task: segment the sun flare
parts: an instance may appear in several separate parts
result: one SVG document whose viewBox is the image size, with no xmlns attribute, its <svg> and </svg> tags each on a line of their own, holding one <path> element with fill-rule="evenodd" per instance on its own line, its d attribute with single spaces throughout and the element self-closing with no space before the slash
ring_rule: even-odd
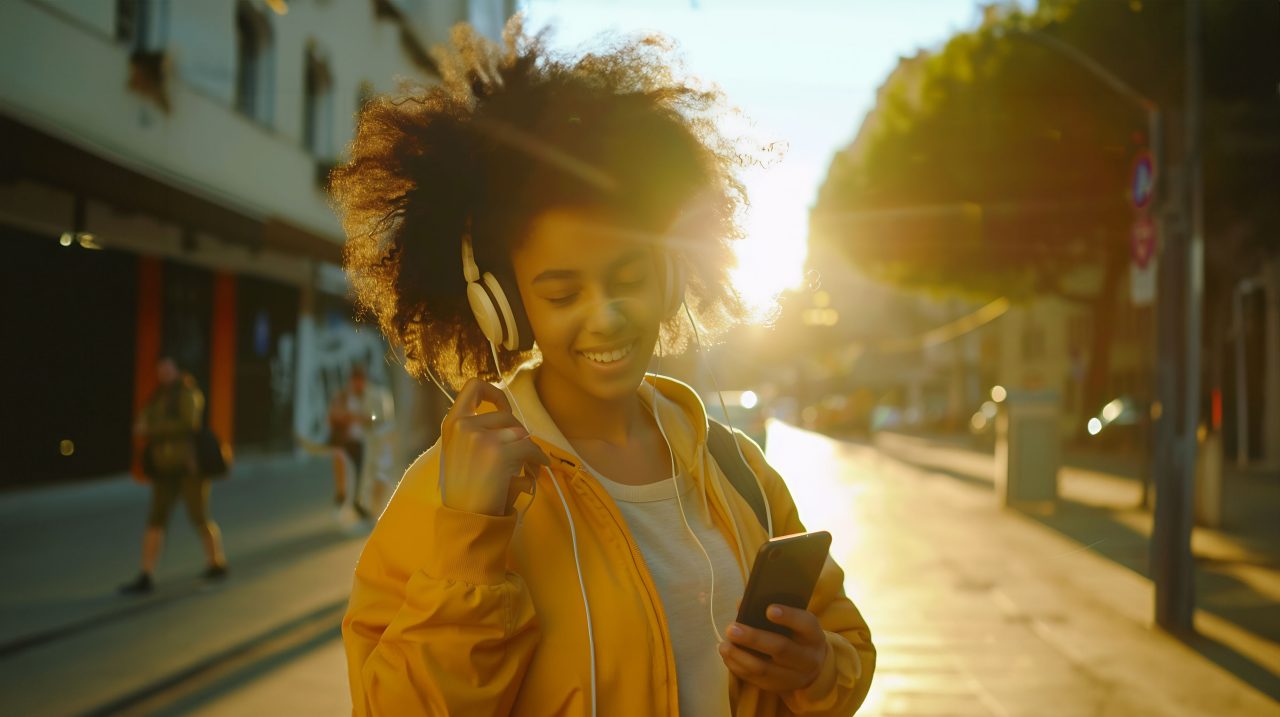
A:
<svg viewBox="0 0 1280 717">
<path fill-rule="evenodd" d="M 807 251 L 807 217 L 803 200 L 798 201 L 793 192 L 786 192 L 773 181 L 762 186 L 748 187 L 753 200 L 746 219 L 746 237 L 735 246 L 739 265 L 731 273 L 734 285 L 747 303 L 750 321 L 757 323 L 767 321 L 775 308 L 778 295 L 785 290 L 799 287 L 802 282 Z"/>
</svg>

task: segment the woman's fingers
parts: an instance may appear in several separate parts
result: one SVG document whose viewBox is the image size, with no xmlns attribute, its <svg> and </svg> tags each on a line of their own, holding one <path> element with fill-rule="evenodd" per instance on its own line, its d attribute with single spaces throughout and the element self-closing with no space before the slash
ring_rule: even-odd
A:
<svg viewBox="0 0 1280 717">
<path fill-rule="evenodd" d="M 727 665 L 739 676 L 762 686 L 766 683 L 792 686 L 809 684 L 816 676 L 826 656 L 827 649 L 825 634 L 817 617 L 808 611 L 775 604 L 770 606 L 767 615 L 772 622 L 789 628 L 793 634 L 788 636 L 736 623 L 730 625 L 726 632 L 728 639 L 721 647 L 721 652 Z"/>
<path fill-rule="evenodd" d="M 769 606 L 766 616 L 770 621 L 788 628 L 792 631 L 795 642 L 805 644 L 820 644 L 825 642 L 825 632 L 816 616 L 810 611 L 778 604 Z"/>
<path fill-rule="evenodd" d="M 509 412 L 499 410 L 493 412 L 480 414 L 459 418 L 456 422 L 456 427 L 460 430 L 478 432 L 509 428 L 518 428 L 527 436 L 527 432 L 515 417 Z"/>
<path fill-rule="evenodd" d="M 779 634 L 770 631 L 762 630 L 738 623 L 734 623 L 728 627 L 725 634 L 732 643 L 738 646 L 751 649 L 769 656 L 775 659 L 784 651 L 791 640 Z"/>
<path fill-rule="evenodd" d="M 464 386 L 455 400 L 453 408 L 463 410 L 469 415 L 474 414 L 480 404 L 486 401 L 495 405 L 501 411 L 511 412 L 511 406 L 502 390 L 486 381 L 476 378 L 472 378 Z"/>
<path fill-rule="evenodd" d="M 551 462 L 548 456 L 533 441 L 528 439 L 526 433 L 526 438 L 509 443 L 503 449 L 504 455 L 511 464 L 516 465 L 544 466 L 551 467 Z"/>
<path fill-rule="evenodd" d="M 508 424 L 514 426 L 519 424 L 512 414 L 508 400 L 501 390 L 485 381 L 474 378 L 467 382 L 457 396 L 453 405 L 446 414 L 441 426 L 442 434 L 447 438 L 452 435 L 455 429 L 469 426 L 477 429 L 503 427 Z M 498 410 L 481 414 L 476 413 L 481 404 L 486 402 L 493 404 Z"/>
<path fill-rule="evenodd" d="M 730 642 L 723 642 L 719 649 L 722 659 L 733 674 L 742 679 L 765 688 L 771 686 L 777 673 L 781 669 L 766 659 L 752 654 Z"/>
</svg>

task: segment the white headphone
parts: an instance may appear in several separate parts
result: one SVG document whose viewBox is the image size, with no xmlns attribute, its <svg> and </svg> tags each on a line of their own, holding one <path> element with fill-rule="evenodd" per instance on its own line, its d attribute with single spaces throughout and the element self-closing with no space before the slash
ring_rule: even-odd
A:
<svg viewBox="0 0 1280 717">
<path fill-rule="evenodd" d="M 475 260 L 471 237 L 467 234 L 462 241 L 461 255 L 469 305 L 483 334 L 492 344 L 501 346 L 508 351 L 529 351 L 535 339 L 512 275 L 504 278 L 511 291 L 504 290 L 504 281 L 491 272 L 481 272 Z M 683 263 L 671 251 L 664 251 L 663 303 L 665 319 L 674 316 L 684 301 L 686 278 Z"/>
</svg>

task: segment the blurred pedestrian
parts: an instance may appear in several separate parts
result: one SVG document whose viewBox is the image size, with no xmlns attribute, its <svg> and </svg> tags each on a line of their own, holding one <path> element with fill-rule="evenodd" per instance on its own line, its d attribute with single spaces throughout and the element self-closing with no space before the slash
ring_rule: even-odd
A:
<svg viewBox="0 0 1280 717">
<path fill-rule="evenodd" d="M 771 536 L 805 531 L 785 484 L 750 437 L 710 425 L 700 396 L 680 381 L 647 372 L 654 358 L 686 345 L 696 330 L 725 329 L 746 312 L 728 279 L 743 198 L 734 174 L 743 162 L 714 124 L 718 92 L 679 80 L 659 38 L 620 42 L 577 59 L 554 55 L 513 21 L 500 48 L 464 26 L 454 29 L 455 52 L 439 56 L 444 82 L 365 104 L 349 163 L 334 171 L 332 188 L 347 231 L 346 267 L 361 305 L 371 311 L 414 375 L 460 388 L 437 441 L 405 474 L 360 556 L 343 629 L 354 714 L 660 714 L 709 715 L 852 714 L 867 694 L 876 658 L 867 624 L 843 590 L 844 572 L 828 557 L 807 610 L 775 605 L 768 611 L 779 632 L 756 629 L 733 621 L 756 550 Z M 714 432 L 730 445 L 732 478 L 708 445 Z"/>
<path fill-rule="evenodd" d="M 390 478 L 392 444 L 391 437 L 394 426 L 394 404 L 390 391 L 369 381 L 364 365 L 352 364 L 347 384 L 331 399 L 328 415 L 331 446 L 340 450 L 346 459 L 336 471 L 335 504 L 342 505 L 347 498 L 347 463 L 353 479 L 350 494 L 352 507 L 361 518 L 369 518 L 373 512 L 381 508 Z"/>
<path fill-rule="evenodd" d="M 219 529 L 209 516 L 210 477 L 200 475 L 197 462 L 195 436 L 202 426 L 205 399 L 192 376 L 181 371 L 172 357 L 162 357 L 157 364 L 157 385 L 135 425 L 135 434 L 144 439 L 144 473 L 151 487 L 151 501 L 142 544 L 141 572 L 135 580 L 122 586 L 121 591 L 126 594 L 146 594 L 154 589 L 153 575 L 162 550 L 167 523 L 174 503 L 181 497 L 191 524 L 201 539 L 207 560 L 203 577 L 208 580 L 222 580 L 228 572 Z"/>
</svg>

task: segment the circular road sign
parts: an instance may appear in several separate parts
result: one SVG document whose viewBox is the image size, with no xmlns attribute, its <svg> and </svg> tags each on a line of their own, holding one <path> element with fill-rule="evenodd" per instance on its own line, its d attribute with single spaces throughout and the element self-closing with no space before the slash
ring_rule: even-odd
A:
<svg viewBox="0 0 1280 717">
<path fill-rule="evenodd" d="M 1134 159 L 1130 188 L 1133 204 L 1138 209 L 1145 209 L 1150 205 L 1155 189 L 1155 174 L 1156 170 L 1153 157 L 1150 152 L 1144 151 Z"/>
</svg>

